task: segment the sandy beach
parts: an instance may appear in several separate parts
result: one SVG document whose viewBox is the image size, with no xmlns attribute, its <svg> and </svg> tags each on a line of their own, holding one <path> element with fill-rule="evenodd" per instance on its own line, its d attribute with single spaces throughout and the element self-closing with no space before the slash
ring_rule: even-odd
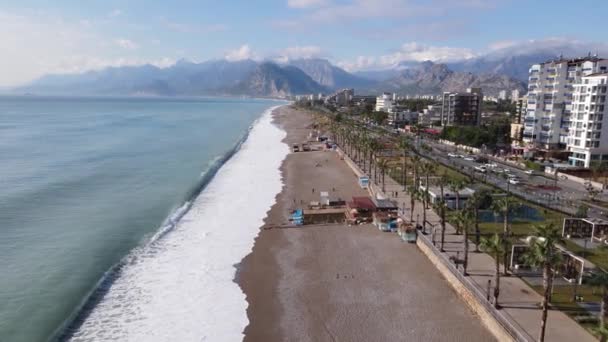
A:
<svg viewBox="0 0 608 342">
<path fill-rule="evenodd" d="M 343 225 L 318 225 L 289 228 L 288 216 L 291 210 L 313 200 L 319 200 L 319 191 L 328 191 L 334 196 L 348 200 L 353 196 L 369 194 L 357 185 L 355 173 L 332 151 L 289 153 L 282 166 L 284 189 L 277 197 L 277 202 L 269 212 L 251 253 L 240 264 L 237 280 L 247 297 L 249 324 L 244 332 L 246 341 L 482 341 L 495 340 L 415 245 L 403 243 L 395 234 L 381 232 L 370 224 L 353 227 Z M 310 114 L 284 106 L 274 111 L 275 123 L 288 133 L 284 142 L 290 145 L 306 141 L 312 121 Z"/>
</svg>

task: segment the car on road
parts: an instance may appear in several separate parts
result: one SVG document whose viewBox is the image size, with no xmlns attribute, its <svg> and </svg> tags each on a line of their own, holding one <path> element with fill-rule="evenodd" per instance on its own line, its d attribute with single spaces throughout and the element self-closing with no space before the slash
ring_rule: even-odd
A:
<svg viewBox="0 0 608 342">
<path fill-rule="evenodd" d="M 487 170 L 485 166 L 477 166 L 474 168 L 476 172 L 485 173 L 487 172 Z"/>
<path fill-rule="evenodd" d="M 488 163 L 484 165 L 488 168 L 496 168 L 497 166 L 497 164 L 493 163 Z"/>
<path fill-rule="evenodd" d="M 508 182 L 513 185 L 517 185 L 520 184 L 520 180 L 517 178 L 509 178 Z"/>
<path fill-rule="evenodd" d="M 469 161 L 475 161 L 475 158 L 468 156 L 467 157 L 463 157 L 464 160 Z"/>
<path fill-rule="evenodd" d="M 532 170 L 531 169 L 524 171 L 524 172 L 529 175 L 533 175 L 535 174 L 535 170 Z"/>
<path fill-rule="evenodd" d="M 454 158 L 458 158 L 459 156 L 457 154 L 451 153 L 446 154 L 449 156 L 447 157 Z"/>
</svg>

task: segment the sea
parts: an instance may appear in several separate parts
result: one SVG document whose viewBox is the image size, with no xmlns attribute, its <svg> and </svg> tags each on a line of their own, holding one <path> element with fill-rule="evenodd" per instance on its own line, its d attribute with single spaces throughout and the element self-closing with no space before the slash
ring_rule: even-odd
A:
<svg viewBox="0 0 608 342">
<path fill-rule="evenodd" d="M 289 148 L 281 142 L 286 134 L 272 123 L 271 109 L 284 103 L 270 100 L 209 98 L 92 98 L 0 96 L 0 341 L 21 342 L 56 341 L 241 341 L 247 321 L 245 296 L 234 281 L 237 263 L 250 252 L 264 218 L 282 187 L 279 167 Z"/>
</svg>

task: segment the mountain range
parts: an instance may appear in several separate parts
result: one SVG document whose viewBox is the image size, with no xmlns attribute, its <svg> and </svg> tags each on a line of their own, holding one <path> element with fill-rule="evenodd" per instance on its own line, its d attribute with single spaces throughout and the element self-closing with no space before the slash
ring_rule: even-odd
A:
<svg viewBox="0 0 608 342">
<path fill-rule="evenodd" d="M 550 51 L 536 51 L 525 54 L 496 53 L 458 62 L 444 63 L 406 61 L 388 69 L 350 73 L 324 59 L 316 58 L 290 60 L 284 63 L 265 61 L 243 60 L 239 61 L 213 60 L 198 63 L 182 60 L 167 68 L 160 68 L 152 65 L 113 67 L 77 74 L 43 76 L 27 85 L 13 90 L 13 92 L 58 95 L 149 95 L 172 96 L 224 95 L 232 96 L 281 97 L 290 95 L 331 92 L 343 88 L 354 88 L 357 94 L 372 94 L 388 91 L 404 94 L 439 94 L 444 91 L 462 91 L 470 87 L 481 87 L 486 95 L 496 95 L 501 90 L 525 90 L 529 66 L 556 56 Z"/>
</svg>

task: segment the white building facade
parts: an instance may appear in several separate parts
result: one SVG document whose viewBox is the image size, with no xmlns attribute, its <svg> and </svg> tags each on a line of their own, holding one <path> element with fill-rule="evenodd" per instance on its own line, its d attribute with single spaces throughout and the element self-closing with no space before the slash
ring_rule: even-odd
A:
<svg viewBox="0 0 608 342">
<path fill-rule="evenodd" d="M 393 94 L 389 93 L 384 93 L 376 98 L 376 102 L 375 111 L 391 112 L 392 111 L 393 103 Z"/>
<path fill-rule="evenodd" d="M 569 163 L 574 166 L 589 167 L 594 163 L 608 162 L 608 104 L 605 102 L 608 95 L 608 73 L 604 72 L 581 77 L 581 82 L 574 85 L 572 106 L 567 143 L 567 150 L 572 153 L 569 158 Z"/>
<path fill-rule="evenodd" d="M 569 133 L 574 85 L 581 82 L 582 77 L 603 71 L 608 67 L 608 60 L 590 56 L 585 58 L 552 60 L 544 63 L 533 65 L 529 70 L 529 83 L 527 99 L 527 110 L 524 119 L 524 126 L 523 139 L 524 143 L 549 150 L 559 150 L 566 147 Z"/>
</svg>

